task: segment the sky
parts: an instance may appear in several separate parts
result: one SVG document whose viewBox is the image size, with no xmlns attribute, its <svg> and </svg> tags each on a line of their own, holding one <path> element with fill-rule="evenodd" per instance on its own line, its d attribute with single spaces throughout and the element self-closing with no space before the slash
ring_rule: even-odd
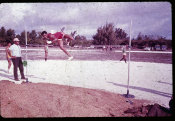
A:
<svg viewBox="0 0 175 121">
<path fill-rule="evenodd" d="M 1 15 L 0 23 L 0 27 L 5 26 L 6 30 L 10 28 L 14 30 L 18 34 L 25 30 L 29 31 L 36 30 L 37 32 L 46 30 L 48 32 L 53 32 L 60 31 L 61 27 L 65 27 L 64 32 L 68 34 L 76 30 L 78 35 L 84 36 L 88 39 L 92 39 L 92 36 L 96 34 L 98 28 L 103 26 L 107 23 L 113 23 L 114 27 L 123 29 L 129 36 L 130 34 L 130 26 L 131 28 L 131 38 L 136 38 L 140 31 L 144 35 L 149 35 L 162 36 L 168 39 L 172 39 L 172 7 L 171 3 L 167 2 L 66 2 L 68 3 L 61 2 L 49 3 L 0 3 L 0 17 Z"/>
</svg>

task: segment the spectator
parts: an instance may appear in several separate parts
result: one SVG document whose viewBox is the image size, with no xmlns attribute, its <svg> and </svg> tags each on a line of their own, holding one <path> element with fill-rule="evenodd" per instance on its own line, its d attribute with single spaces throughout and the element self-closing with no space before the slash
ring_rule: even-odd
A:
<svg viewBox="0 0 175 121">
<path fill-rule="evenodd" d="M 9 42 L 7 42 L 7 45 L 5 50 L 6 52 L 6 58 L 8 62 L 8 73 L 10 73 L 9 70 L 10 72 L 11 62 L 12 64 L 11 59 L 10 52 L 9 47 L 10 49 L 11 43 Z"/>
<path fill-rule="evenodd" d="M 123 57 L 119 60 L 121 61 L 124 60 L 126 64 L 126 45 L 124 44 L 122 48 Z"/>
<path fill-rule="evenodd" d="M 18 78 L 17 68 L 19 68 L 21 76 L 21 79 L 24 80 L 25 80 L 24 71 L 22 60 L 21 53 L 21 49 L 19 45 L 19 41 L 21 41 L 17 38 L 14 38 L 13 40 L 14 44 L 8 49 L 11 51 L 10 56 L 11 56 L 14 68 L 14 80 L 15 80 L 17 84 L 21 84 L 21 82 Z"/>
</svg>

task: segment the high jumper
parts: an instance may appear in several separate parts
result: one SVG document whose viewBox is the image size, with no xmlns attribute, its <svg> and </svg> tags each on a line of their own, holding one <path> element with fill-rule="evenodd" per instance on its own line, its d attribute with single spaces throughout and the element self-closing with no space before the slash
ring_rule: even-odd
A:
<svg viewBox="0 0 175 121">
<path fill-rule="evenodd" d="M 67 42 L 71 42 L 70 41 L 75 39 L 70 35 L 66 34 L 63 32 L 57 32 L 53 34 L 52 33 L 48 33 L 45 31 L 44 30 L 41 34 L 45 41 L 45 60 L 47 60 L 48 54 L 48 44 L 53 43 L 58 43 L 59 46 L 62 51 L 68 56 L 68 60 L 72 60 L 73 58 L 72 54 L 71 56 L 70 53 L 64 48 L 63 47 L 63 39 L 67 39 Z M 46 40 L 49 39 L 49 41 Z"/>
</svg>

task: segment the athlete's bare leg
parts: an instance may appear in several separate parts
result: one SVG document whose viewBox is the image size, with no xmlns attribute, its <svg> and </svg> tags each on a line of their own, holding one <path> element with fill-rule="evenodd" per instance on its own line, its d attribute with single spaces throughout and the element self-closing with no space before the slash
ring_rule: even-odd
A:
<svg viewBox="0 0 175 121">
<path fill-rule="evenodd" d="M 68 43 L 69 46 L 70 41 L 75 39 L 70 35 L 66 34 L 65 33 L 64 38 L 68 40 L 65 41 Z"/>
<path fill-rule="evenodd" d="M 47 61 L 48 55 L 48 45 L 45 45 L 44 49 L 45 51 L 45 61 Z"/>
<path fill-rule="evenodd" d="M 70 35 L 66 34 L 65 34 L 64 37 L 65 38 L 69 40 L 70 41 L 75 39 Z"/>
<path fill-rule="evenodd" d="M 11 66 L 11 61 L 12 60 L 8 59 L 8 74 Z"/>
<path fill-rule="evenodd" d="M 64 53 L 70 57 L 72 56 L 67 52 L 67 50 L 63 48 L 63 41 L 62 40 L 58 40 L 58 43 L 60 48 Z"/>
</svg>

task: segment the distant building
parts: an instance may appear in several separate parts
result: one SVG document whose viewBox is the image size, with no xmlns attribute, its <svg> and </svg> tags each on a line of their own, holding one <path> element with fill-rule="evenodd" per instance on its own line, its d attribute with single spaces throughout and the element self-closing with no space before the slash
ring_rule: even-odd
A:
<svg viewBox="0 0 175 121">
<path fill-rule="evenodd" d="M 160 45 L 155 45 L 155 50 L 161 50 Z"/>
<path fill-rule="evenodd" d="M 166 45 L 162 45 L 161 50 L 165 51 L 166 49 L 167 51 L 167 46 Z"/>
</svg>

